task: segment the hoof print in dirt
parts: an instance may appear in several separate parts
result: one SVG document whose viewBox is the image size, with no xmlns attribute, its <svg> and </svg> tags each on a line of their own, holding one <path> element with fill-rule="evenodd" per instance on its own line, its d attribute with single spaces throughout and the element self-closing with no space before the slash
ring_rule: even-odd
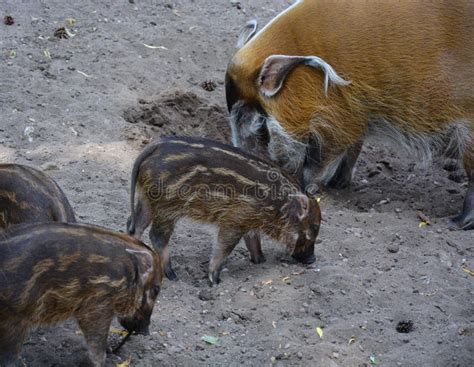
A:
<svg viewBox="0 0 474 367">
<path fill-rule="evenodd" d="M 402 333 L 409 333 L 413 331 L 414 329 L 414 324 L 412 320 L 407 320 L 409 321 L 401 321 L 397 324 L 396 328 L 397 332 Z"/>
<path fill-rule="evenodd" d="M 123 116 L 125 120 L 132 124 L 144 124 L 147 128 L 150 127 L 157 136 L 192 136 L 211 137 L 215 140 L 226 142 L 230 142 L 230 135 L 227 120 L 227 112 L 224 107 L 212 104 L 190 91 L 178 89 L 173 89 L 161 93 L 157 96 L 147 100 L 139 99 L 136 105 L 124 111 Z"/>
<path fill-rule="evenodd" d="M 216 83 L 212 80 L 209 80 L 202 82 L 200 86 L 202 87 L 201 88 L 209 92 L 211 92 L 215 90 L 216 88 Z"/>
<path fill-rule="evenodd" d="M 4 17 L 4 24 L 7 25 L 13 25 L 15 22 L 13 17 L 8 15 Z"/>
</svg>

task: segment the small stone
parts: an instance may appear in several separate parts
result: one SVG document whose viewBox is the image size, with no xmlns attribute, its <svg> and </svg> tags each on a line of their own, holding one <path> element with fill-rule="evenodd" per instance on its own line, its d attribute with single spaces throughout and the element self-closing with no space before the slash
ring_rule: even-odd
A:
<svg viewBox="0 0 474 367">
<path fill-rule="evenodd" d="M 198 297 L 199 299 L 203 301 L 207 301 L 214 300 L 215 298 L 214 294 L 209 290 L 207 289 L 203 289 L 199 292 Z"/>
<path fill-rule="evenodd" d="M 399 245 L 394 243 L 393 243 L 387 246 L 387 248 L 388 252 L 393 253 L 398 253 L 399 249 Z"/>
</svg>

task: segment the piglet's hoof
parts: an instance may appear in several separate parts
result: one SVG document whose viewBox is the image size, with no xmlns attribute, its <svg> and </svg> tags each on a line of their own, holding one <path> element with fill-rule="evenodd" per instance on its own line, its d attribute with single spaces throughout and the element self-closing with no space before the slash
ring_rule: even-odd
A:
<svg viewBox="0 0 474 367">
<path fill-rule="evenodd" d="M 258 264 L 266 262 L 266 258 L 262 255 L 254 258 L 251 258 L 251 262 L 255 264 Z"/>
<path fill-rule="evenodd" d="M 209 278 L 210 284 L 209 282 L 210 287 L 214 287 L 212 286 L 217 285 L 221 282 L 220 277 L 220 273 L 216 271 L 209 273 Z"/>
<path fill-rule="evenodd" d="M 167 278 L 172 281 L 177 281 L 178 279 L 178 277 L 174 270 L 173 270 L 170 265 L 169 267 L 165 267 L 165 269 L 164 271 Z"/>
<path fill-rule="evenodd" d="M 306 265 L 313 264 L 316 260 L 316 259 L 314 255 L 315 254 L 305 255 L 296 254 L 291 256 L 297 261 L 304 265 Z"/>
</svg>

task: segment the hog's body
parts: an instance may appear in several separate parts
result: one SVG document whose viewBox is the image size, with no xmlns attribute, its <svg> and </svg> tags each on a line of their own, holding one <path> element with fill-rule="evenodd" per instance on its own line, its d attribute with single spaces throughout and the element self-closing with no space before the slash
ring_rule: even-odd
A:
<svg viewBox="0 0 474 367">
<path fill-rule="evenodd" d="M 394 142 L 425 161 L 438 154 L 463 161 L 470 181 L 462 213 L 453 221 L 461 228 L 474 228 L 474 26 L 474 2 L 468 0 L 450 1 L 337 1 L 303 0 L 296 3 L 272 21 L 252 38 L 254 23 L 249 23 L 252 32 L 245 39 L 250 39 L 233 57 L 227 70 L 226 83 L 227 100 L 235 144 L 265 154 L 282 166 L 301 175 L 306 184 L 316 181 L 334 187 L 344 187 L 350 183 L 354 166 L 364 140 L 375 139 Z"/>
<path fill-rule="evenodd" d="M 0 164 L 0 230 L 10 225 L 15 224 L 33 222 L 46 222 L 50 221 L 74 223 L 76 221 L 74 212 L 65 195 L 61 189 L 54 180 L 40 171 L 27 166 L 15 164 Z"/>
<path fill-rule="evenodd" d="M 285 242 L 297 258 L 303 262 L 314 262 L 314 241 L 319 230 L 320 218 L 319 206 L 315 200 L 309 200 L 291 176 L 281 171 L 276 165 L 233 147 L 206 139 L 192 138 L 166 138 L 146 148 L 136 160 L 132 175 L 132 214 L 128 232 L 140 238 L 144 230 L 152 223 L 150 234 L 151 241 L 162 256 L 165 274 L 171 279 L 176 277 L 171 267 L 169 259 L 168 242 L 176 223 L 180 218 L 187 217 L 203 222 L 215 224 L 219 227 L 218 244 L 214 249 L 210 264 L 210 283 L 218 283 L 220 270 L 223 262 L 244 235 L 254 263 L 264 261 L 259 241 L 246 233 L 254 231 L 261 231 L 273 238 Z M 137 206 L 134 208 L 135 185 L 138 196 Z"/>
<path fill-rule="evenodd" d="M 116 315 L 143 320 L 141 328 L 146 328 L 162 277 L 161 265 L 158 255 L 144 244 L 130 236 L 87 225 L 52 223 L 21 224 L 13 226 L 0 235 L 0 366 L 11 366 L 15 364 L 29 329 L 38 325 L 62 322 L 70 318 L 75 318 L 83 332 L 88 345 L 90 357 L 95 366 L 102 366 L 105 362 L 108 331 L 112 318 Z"/>
</svg>

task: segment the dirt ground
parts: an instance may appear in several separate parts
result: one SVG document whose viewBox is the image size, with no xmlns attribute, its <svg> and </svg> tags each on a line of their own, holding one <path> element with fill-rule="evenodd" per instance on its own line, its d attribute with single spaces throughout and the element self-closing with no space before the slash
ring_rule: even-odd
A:
<svg viewBox="0 0 474 367">
<path fill-rule="evenodd" d="M 459 211 L 467 184 L 465 175 L 445 171 L 441 162 L 429 167 L 418 167 L 412 157 L 398 153 L 397 149 L 367 145 L 359 161 L 352 189 L 322 193 L 321 202 L 324 221 L 316 248 L 317 263 L 306 268 L 288 259 L 280 245 L 265 241 L 266 264 L 253 265 L 243 244 L 232 253 L 219 286 L 209 289 L 205 271 L 216 230 L 196 223 L 182 222 L 172 239 L 171 250 L 179 282 L 165 281 L 153 318 L 150 336 L 133 336 L 117 355 L 108 355 L 107 367 L 131 359 L 131 366 L 269 365 L 288 366 L 474 366 L 474 278 L 462 268 L 474 269 L 474 232 L 448 232 L 447 219 Z M 256 17 L 262 25 L 287 5 L 290 1 L 246 0 L 239 1 L 215 0 L 74 0 L 0 0 L 1 17 L 13 15 L 15 25 L 0 24 L 0 161 L 28 164 L 46 170 L 63 188 L 81 221 L 123 231 L 129 212 L 129 179 L 132 163 L 142 147 L 155 136 L 174 134 L 206 136 L 226 141 L 229 137 L 223 87 L 225 67 L 233 52 L 240 27 L 248 20 Z M 75 323 L 33 331 L 23 348 L 22 359 L 27 366 L 65 366 L 86 365 L 86 347 Z M 68 39 L 56 39 L 54 30 L 65 25 L 73 35 Z M 431 226 L 419 227 L 418 210 L 431 218 Z M 219 337 L 217 345 L 209 345 L 200 340 L 204 334 Z M 212 93 L 201 88 L 202 81 L 214 81 L 217 87 Z M 120 336 L 112 331 L 109 344 L 117 345 Z M 323 330 L 321 338 L 315 328 Z"/>
</svg>

